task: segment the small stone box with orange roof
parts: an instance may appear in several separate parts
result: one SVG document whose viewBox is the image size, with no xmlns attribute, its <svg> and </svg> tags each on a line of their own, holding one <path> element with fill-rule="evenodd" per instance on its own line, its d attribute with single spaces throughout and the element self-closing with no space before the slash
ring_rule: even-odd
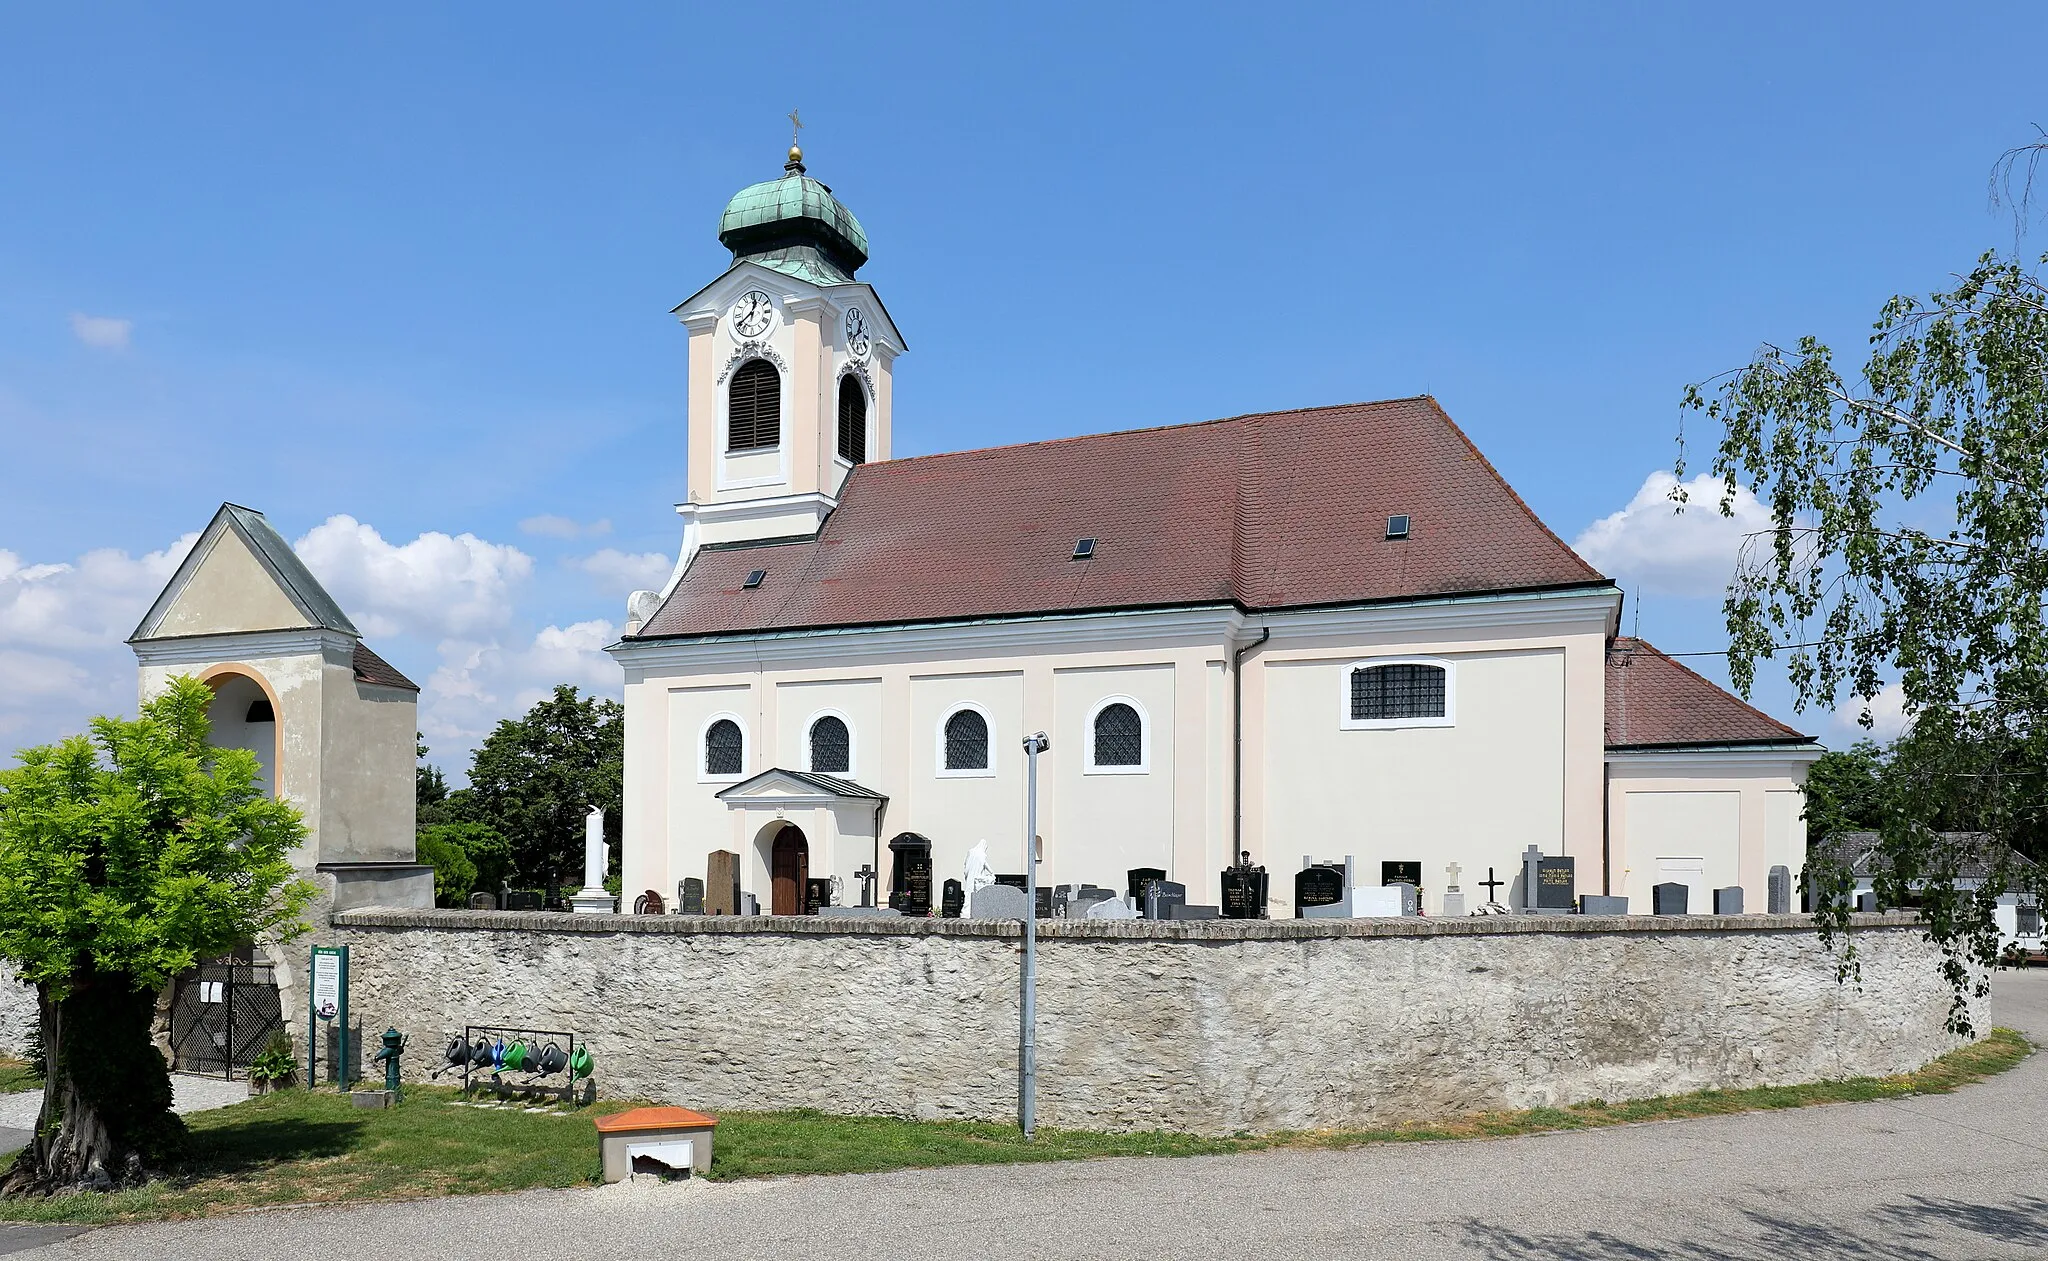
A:
<svg viewBox="0 0 2048 1261">
<path fill-rule="evenodd" d="M 599 1134 L 602 1175 L 604 1183 L 624 1182 L 639 1172 L 673 1176 L 689 1172 L 704 1174 L 711 1168 L 715 1117 L 680 1107 L 641 1107 L 596 1119 L 595 1126 Z"/>
</svg>

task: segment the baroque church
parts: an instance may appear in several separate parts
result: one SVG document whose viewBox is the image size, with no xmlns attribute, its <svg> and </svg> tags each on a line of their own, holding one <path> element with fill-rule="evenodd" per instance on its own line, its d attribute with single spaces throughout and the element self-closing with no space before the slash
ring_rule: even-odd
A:
<svg viewBox="0 0 2048 1261">
<path fill-rule="evenodd" d="M 878 878 L 880 903 L 927 915 L 979 843 L 996 871 L 1023 871 L 1027 736 L 1047 733 L 1039 780 L 1040 883 L 1124 887 L 1127 871 L 1151 868 L 1186 886 L 1190 903 L 1218 903 L 1221 873 L 1242 855 L 1271 869 L 1269 914 L 1292 915 L 1290 875 L 1306 860 L 1356 858 L 1360 884 L 1419 870 L 1423 914 L 1493 901 L 1518 907 L 1526 850 L 1573 857 L 1577 893 L 1619 896 L 1646 914 L 1656 883 L 1687 884 L 1693 912 L 1711 908 L 1709 890 L 1739 884 L 1759 910 L 1769 868 L 1803 865 L 1802 782 L 1818 746 L 1643 642 L 1617 634 L 1623 594 L 1541 522 L 1431 396 L 1264 413 L 908 459 L 891 459 L 893 371 L 908 345 L 875 290 L 857 277 L 869 254 L 862 225 L 791 149 L 782 177 L 742 189 L 725 207 L 718 235 L 733 264 L 674 310 L 688 334 L 688 483 L 678 564 L 663 590 L 631 595 L 625 633 L 609 650 L 625 671 L 626 747 L 622 885 L 669 894 L 727 850 L 763 912 L 803 913 L 811 881 L 832 877 L 847 902 Z"/>
</svg>

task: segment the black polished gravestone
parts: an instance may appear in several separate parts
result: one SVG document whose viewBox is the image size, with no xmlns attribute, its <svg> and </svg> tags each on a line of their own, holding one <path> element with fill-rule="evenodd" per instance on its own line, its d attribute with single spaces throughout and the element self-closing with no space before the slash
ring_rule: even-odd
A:
<svg viewBox="0 0 2048 1261">
<path fill-rule="evenodd" d="M 1295 880 L 1295 917 L 1300 918 L 1304 909 L 1335 904 L 1344 900 L 1344 872 L 1342 868 L 1320 865 L 1312 865 L 1297 873 Z"/>
<path fill-rule="evenodd" d="M 931 841 L 921 835 L 907 832 L 894 837 L 888 844 L 893 857 L 889 906 L 905 916 L 928 917 L 932 908 L 932 868 Z"/>
<path fill-rule="evenodd" d="M 1223 871 L 1221 877 L 1222 900 L 1220 909 L 1221 917 L 1236 919 L 1266 919 L 1269 887 L 1269 877 L 1265 866 L 1251 866 L 1249 851 L 1242 853 L 1240 863 Z"/>
<path fill-rule="evenodd" d="M 705 884 L 702 879 L 695 877 L 686 877 L 680 882 L 679 893 L 679 901 L 680 913 L 687 915 L 703 915 L 705 908 Z"/>
<path fill-rule="evenodd" d="M 816 915 L 823 908 L 831 905 L 831 881 L 829 877 L 810 877 L 806 883 L 806 903 L 804 913 L 808 915 Z"/>
<path fill-rule="evenodd" d="M 1010 886 L 1021 890 L 1027 888 L 1027 876 L 1023 874 L 996 874 L 994 878 L 996 884 Z"/>
<path fill-rule="evenodd" d="M 1381 862 L 1381 886 L 1399 883 L 1404 883 L 1415 886 L 1419 890 L 1422 885 L 1422 862 L 1400 860 Z"/>
<path fill-rule="evenodd" d="M 1576 908 L 1575 859 L 1568 856 L 1545 856 L 1537 862 L 1537 894 L 1534 907 L 1538 911 L 1570 912 Z"/>
<path fill-rule="evenodd" d="M 1052 887 L 1041 885 L 1036 888 L 1035 894 L 1036 900 L 1036 918 L 1043 919 L 1052 918 L 1054 911 Z"/>
<path fill-rule="evenodd" d="M 1688 886 L 1682 883 L 1668 882 L 1655 885 L 1652 890 L 1652 913 L 1656 915 L 1687 915 Z"/>
<path fill-rule="evenodd" d="M 1142 908 L 1144 904 L 1146 886 L 1150 881 L 1166 879 L 1167 874 L 1163 869 L 1149 868 L 1136 868 L 1128 870 L 1127 897 L 1133 908 Z"/>
<path fill-rule="evenodd" d="M 504 897 L 504 909 L 511 911 L 539 911 L 543 909 L 544 901 L 542 893 L 534 890 L 511 890 Z"/>
<path fill-rule="evenodd" d="M 1176 918 L 1175 910 L 1186 905 L 1186 885 L 1162 879 L 1147 881 L 1144 905 L 1144 918 L 1155 920 Z"/>
<path fill-rule="evenodd" d="M 965 904 L 964 887 L 960 881 L 948 878 L 942 885 L 941 914 L 942 918 L 957 919 L 961 917 Z"/>
</svg>

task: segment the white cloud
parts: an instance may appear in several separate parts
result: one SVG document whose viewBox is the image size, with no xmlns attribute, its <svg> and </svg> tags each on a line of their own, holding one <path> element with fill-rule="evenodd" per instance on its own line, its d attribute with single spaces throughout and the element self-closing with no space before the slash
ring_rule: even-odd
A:
<svg viewBox="0 0 2048 1261">
<path fill-rule="evenodd" d="M 93 316 L 74 312 L 69 317 L 70 327 L 78 341 L 89 347 L 111 350 L 125 350 L 129 347 L 133 321 L 113 317 Z"/>
<path fill-rule="evenodd" d="M 661 552 L 630 554 L 609 547 L 571 562 L 577 568 L 598 578 L 623 595 L 636 590 L 660 590 L 666 583 L 674 568 L 674 560 Z"/>
<path fill-rule="evenodd" d="M 372 527 L 346 515 L 336 515 L 297 541 L 294 549 L 367 637 L 412 633 L 432 638 L 473 636 L 500 627 L 510 619 L 516 591 L 532 573 L 532 558 L 513 546 L 490 543 L 471 534 L 424 533 L 402 546 L 389 543 Z"/>
<path fill-rule="evenodd" d="M 1902 734 L 1910 722 L 1904 710 L 1904 694 L 1901 685 L 1894 683 L 1885 685 L 1867 701 L 1860 697 L 1850 697 L 1834 710 L 1833 726 L 1851 740 L 1867 738 L 1886 743 Z M 1873 723 L 1866 729 L 1859 720 L 1867 710 Z"/>
<path fill-rule="evenodd" d="M 1733 517 L 1722 515 L 1719 505 L 1724 485 L 1710 475 L 1702 474 L 1684 484 L 1691 498 L 1682 508 L 1669 497 L 1678 480 L 1671 471 L 1659 470 L 1650 473 L 1625 509 L 1590 524 L 1573 543 L 1574 549 L 1592 565 L 1625 583 L 1647 592 L 1692 597 L 1721 595 L 1733 573 L 1744 536 L 1772 527 L 1769 511 L 1746 489 L 1739 490 L 1732 506 Z"/>
<path fill-rule="evenodd" d="M 587 537 L 598 537 L 609 534 L 613 524 L 607 519 L 601 519 L 584 525 L 568 517 L 550 514 L 544 514 L 523 519 L 519 523 L 520 531 L 531 535 L 570 540 Z"/>
<path fill-rule="evenodd" d="M 527 644 L 507 648 L 496 642 L 446 640 L 440 645 L 441 663 L 423 685 L 421 727 L 434 751 L 434 760 L 448 769 L 459 769 L 465 760 L 460 750 L 474 748 L 500 719 L 519 715 L 564 683 L 617 700 L 622 695 L 622 671 L 602 649 L 617 638 L 614 623 L 593 619 L 564 626 L 549 625 L 539 630 Z"/>
</svg>

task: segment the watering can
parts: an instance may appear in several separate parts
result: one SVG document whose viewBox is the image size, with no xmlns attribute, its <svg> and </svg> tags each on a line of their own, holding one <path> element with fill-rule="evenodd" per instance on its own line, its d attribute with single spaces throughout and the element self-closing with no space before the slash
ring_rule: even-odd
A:
<svg viewBox="0 0 2048 1261">
<path fill-rule="evenodd" d="M 444 1063 L 434 1070 L 430 1076 L 437 1078 L 443 1073 L 452 1069 L 459 1069 L 469 1062 L 471 1055 L 471 1047 L 458 1037 L 451 1040 L 444 1051 Z"/>
<path fill-rule="evenodd" d="M 532 1057 L 528 1063 L 538 1077 L 550 1076 L 561 1071 L 569 1064 L 569 1058 L 561 1049 L 557 1043 L 550 1041 L 540 1048 L 536 1056 Z"/>
</svg>

